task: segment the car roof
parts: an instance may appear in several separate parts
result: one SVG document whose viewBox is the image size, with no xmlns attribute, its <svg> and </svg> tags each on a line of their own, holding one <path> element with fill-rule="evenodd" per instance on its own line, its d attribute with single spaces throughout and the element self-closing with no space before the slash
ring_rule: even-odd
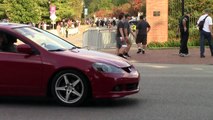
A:
<svg viewBox="0 0 213 120">
<path fill-rule="evenodd" d="M 0 23 L 0 28 L 14 28 L 19 27 L 30 26 L 25 24 L 11 23 Z"/>
</svg>

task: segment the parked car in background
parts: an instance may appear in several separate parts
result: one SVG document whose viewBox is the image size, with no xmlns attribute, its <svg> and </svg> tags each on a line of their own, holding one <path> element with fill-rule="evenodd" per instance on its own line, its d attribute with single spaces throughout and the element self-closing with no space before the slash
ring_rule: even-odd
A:
<svg viewBox="0 0 213 120">
<path fill-rule="evenodd" d="M 128 60 L 109 54 L 80 48 L 57 36 L 48 32 L 32 26 L 26 25 L 7 23 L 0 23 L 0 33 L 2 36 L 3 41 L 0 48 L 0 71 L 1 75 L 0 80 L 0 96 L 45 96 L 52 97 L 60 104 L 68 106 L 74 106 L 79 105 L 91 98 L 119 98 L 139 92 L 139 85 L 140 75 L 136 69 Z"/>
</svg>

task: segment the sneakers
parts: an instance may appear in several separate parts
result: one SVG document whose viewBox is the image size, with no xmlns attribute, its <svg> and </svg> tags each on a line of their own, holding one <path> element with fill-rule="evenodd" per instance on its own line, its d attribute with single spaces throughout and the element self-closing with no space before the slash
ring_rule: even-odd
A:
<svg viewBox="0 0 213 120">
<path fill-rule="evenodd" d="M 205 55 L 201 55 L 200 58 L 205 58 Z"/>
<path fill-rule="evenodd" d="M 127 53 L 122 54 L 126 57 L 132 57 Z"/>
<path fill-rule="evenodd" d="M 189 56 L 189 54 L 185 53 L 179 53 L 180 58 L 181 57 L 185 57 Z"/>
<path fill-rule="evenodd" d="M 142 50 L 142 54 L 145 54 L 145 52 L 146 51 Z"/>
<path fill-rule="evenodd" d="M 137 54 L 138 54 L 143 51 L 140 49 L 138 49 Z"/>
<path fill-rule="evenodd" d="M 123 57 L 121 58 L 128 59 L 122 54 L 118 54 L 118 56 Z"/>
<path fill-rule="evenodd" d="M 142 50 L 143 49 L 138 49 L 137 53 L 138 55 L 141 51 L 143 55 L 144 53 L 145 55 L 145 50 L 144 49 Z"/>
</svg>

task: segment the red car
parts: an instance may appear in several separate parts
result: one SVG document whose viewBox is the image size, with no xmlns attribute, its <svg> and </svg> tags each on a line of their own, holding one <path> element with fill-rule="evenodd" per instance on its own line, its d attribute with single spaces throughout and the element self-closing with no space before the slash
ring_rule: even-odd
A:
<svg viewBox="0 0 213 120">
<path fill-rule="evenodd" d="M 139 85 L 140 75 L 133 65 L 124 59 L 110 54 L 80 48 L 46 31 L 27 25 L 7 23 L 1 23 L 0 27 L 0 96 L 49 96 L 54 98 L 55 100 L 63 105 L 74 106 L 81 104 L 90 98 L 117 98 L 132 94 L 139 92 Z"/>
</svg>

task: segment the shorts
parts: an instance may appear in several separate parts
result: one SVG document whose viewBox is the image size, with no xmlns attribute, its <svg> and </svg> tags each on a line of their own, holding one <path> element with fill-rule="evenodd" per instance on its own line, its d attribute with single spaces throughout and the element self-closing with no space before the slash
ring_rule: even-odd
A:
<svg viewBox="0 0 213 120">
<path fill-rule="evenodd" d="M 121 41 L 120 37 L 116 37 L 116 46 L 119 50 L 121 47 L 127 47 L 125 39 L 124 41 Z"/>
<path fill-rule="evenodd" d="M 138 35 L 136 39 L 136 44 L 141 43 L 144 45 L 148 44 L 147 43 L 147 35 Z"/>
<path fill-rule="evenodd" d="M 132 37 L 131 39 L 130 34 L 127 41 L 126 39 L 126 44 L 131 45 L 132 45 Z"/>
</svg>

